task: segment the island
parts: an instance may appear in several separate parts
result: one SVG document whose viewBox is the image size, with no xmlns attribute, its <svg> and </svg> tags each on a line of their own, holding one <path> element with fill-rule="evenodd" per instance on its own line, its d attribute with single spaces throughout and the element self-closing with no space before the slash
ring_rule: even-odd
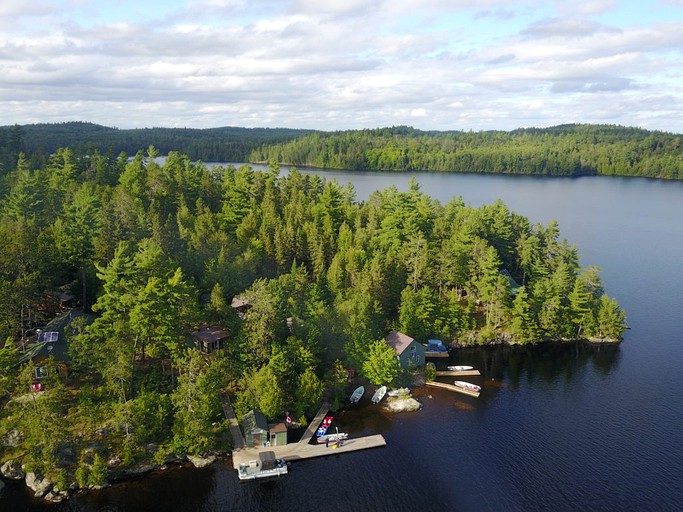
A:
<svg viewBox="0 0 683 512">
<path fill-rule="evenodd" d="M 132 156 L 58 149 L 40 166 L 20 152 L 15 169 L 2 176 L 0 282 L 2 288 L 0 370 L 0 470 L 4 479 L 23 478 L 39 497 L 57 501 L 78 490 L 99 488 L 117 480 L 188 459 L 200 465 L 232 450 L 231 423 L 223 407 L 229 399 L 239 421 L 255 410 L 273 427 L 274 437 L 283 431 L 280 424 L 306 426 L 325 397 L 333 411 L 342 407 L 358 377 L 374 385 L 404 386 L 413 382 L 423 363 L 419 348 L 404 358 L 385 338 L 393 330 L 406 334 L 417 346 L 439 338 L 447 348 L 492 343 L 533 344 L 551 340 L 619 342 L 627 323 L 617 301 L 605 294 L 597 267 L 579 268 L 579 251 L 561 236 L 558 223 L 534 224 L 499 201 L 476 208 L 456 197 L 444 205 L 424 194 L 414 179 L 406 192 L 388 187 L 359 202 L 352 187 L 292 170 L 284 177 L 275 164 L 266 172 L 248 167 L 208 167 L 174 151 L 160 164 L 153 146 Z"/>
</svg>

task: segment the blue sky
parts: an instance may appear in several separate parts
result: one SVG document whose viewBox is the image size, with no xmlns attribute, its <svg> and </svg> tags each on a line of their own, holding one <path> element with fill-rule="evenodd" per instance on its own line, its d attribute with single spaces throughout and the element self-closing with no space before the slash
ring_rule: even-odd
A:
<svg viewBox="0 0 683 512">
<path fill-rule="evenodd" d="M 0 10 L 0 125 L 83 120 L 122 128 L 160 126 L 174 127 L 259 126 L 332 130 L 401 125 L 440 130 L 486 130 L 576 123 L 609 123 L 683 133 L 683 0 L 624 1 L 616 0 L 557 1 L 527 0 L 170 0 L 133 1 L 65 0 L 2 0 Z"/>
</svg>

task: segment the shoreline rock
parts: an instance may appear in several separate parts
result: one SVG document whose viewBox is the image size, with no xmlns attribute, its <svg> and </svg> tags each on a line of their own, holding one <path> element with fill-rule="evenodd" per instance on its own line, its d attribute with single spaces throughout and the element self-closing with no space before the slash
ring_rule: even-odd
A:
<svg viewBox="0 0 683 512">
<path fill-rule="evenodd" d="M 21 480 L 25 478 L 25 474 L 21 468 L 21 464 L 17 461 L 7 461 L 0 468 L 0 475 L 7 479 L 12 480 Z"/>
<path fill-rule="evenodd" d="M 49 479 L 39 474 L 31 472 L 26 472 L 25 482 L 27 486 L 34 491 L 34 496 L 37 498 L 42 498 L 50 491 L 51 491 L 54 485 Z"/>
<path fill-rule="evenodd" d="M 193 455 L 188 455 L 187 457 L 190 462 L 197 468 L 202 468 L 212 464 L 218 459 L 215 455 L 211 455 L 204 457 Z"/>
<path fill-rule="evenodd" d="M 385 402 L 385 408 L 392 412 L 413 412 L 418 410 L 423 406 L 420 402 L 415 399 L 411 397 L 392 397 Z"/>
</svg>

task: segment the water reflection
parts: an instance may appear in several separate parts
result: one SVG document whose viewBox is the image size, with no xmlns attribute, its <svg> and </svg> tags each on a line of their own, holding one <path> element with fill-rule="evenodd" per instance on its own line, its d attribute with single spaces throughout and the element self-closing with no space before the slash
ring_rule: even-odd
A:
<svg viewBox="0 0 683 512">
<path fill-rule="evenodd" d="M 471 378 L 485 381 L 484 389 L 497 388 L 504 382 L 512 388 L 517 388 L 522 380 L 531 383 L 555 384 L 561 381 L 570 384 L 587 371 L 592 371 L 604 377 L 617 370 L 621 357 L 620 344 L 594 344 L 583 342 L 547 343 L 530 346 L 509 346 L 505 345 L 457 349 L 452 351 L 448 363 L 440 363 L 436 368 L 445 370 L 447 365 L 460 364 L 472 365 L 482 373 L 481 377 Z"/>
</svg>

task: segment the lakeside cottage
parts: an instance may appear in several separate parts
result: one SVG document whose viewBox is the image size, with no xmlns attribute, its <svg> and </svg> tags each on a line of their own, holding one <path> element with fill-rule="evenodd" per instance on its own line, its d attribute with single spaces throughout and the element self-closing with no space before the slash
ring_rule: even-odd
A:
<svg viewBox="0 0 683 512">
<path fill-rule="evenodd" d="M 226 341 L 229 337 L 230 333 L 219 326 L 214 326 L 204 325 L 193 333 L 193 336 L 195 343 L 203 353 L 210 354 L 218 350 L 224 349 Z"/>
<path fill-rule="evenodd" d="M 399 361 L 402 368 L 406 369 L 423 366 L 425 363 L 425 347 L 409 336 L 394 330 L 392 331 L 384 338 L 386 343 L 396 352 Z"/>
</svg>

